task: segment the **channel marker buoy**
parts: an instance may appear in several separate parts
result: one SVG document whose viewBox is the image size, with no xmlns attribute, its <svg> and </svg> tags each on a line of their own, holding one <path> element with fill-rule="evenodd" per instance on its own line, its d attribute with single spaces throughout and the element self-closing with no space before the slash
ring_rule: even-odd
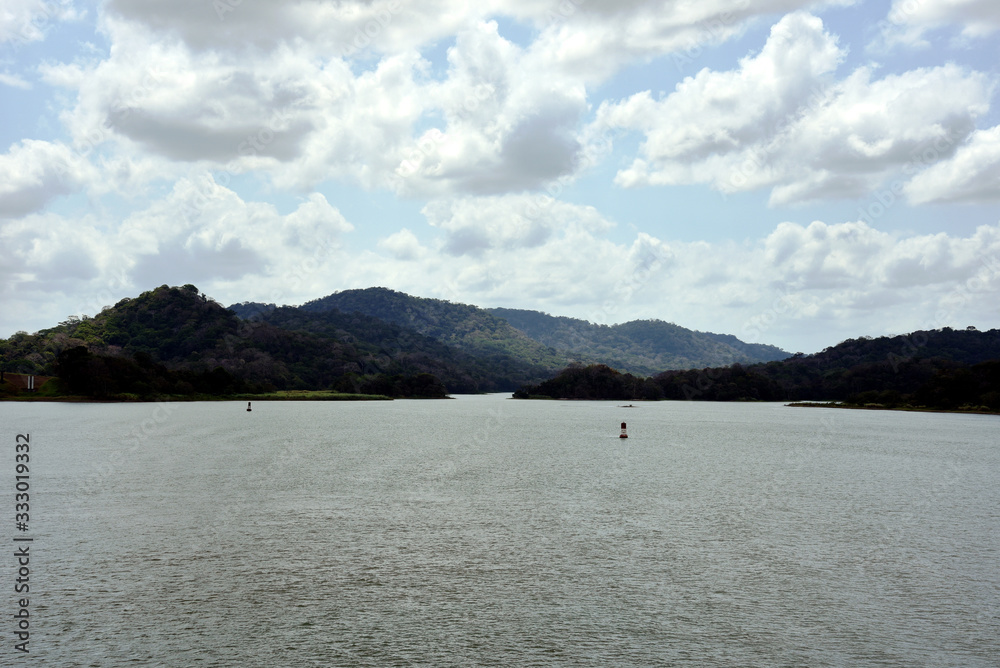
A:
<svg viewBox="0 0 1000 668">
<path fill-rule="evenodd" d="M 248 402 L 248 405 L 246 410 L 247 412 L 251 412 L 251 402 Z"/>
<path fill-rule="evenodd" d="M 627 432 L 626 429 L 626 424 L 627 423 L 623 422 L 621 424 L 621 428 L 620 439 L 624 439 L 628 438 Z"/>
</svg>

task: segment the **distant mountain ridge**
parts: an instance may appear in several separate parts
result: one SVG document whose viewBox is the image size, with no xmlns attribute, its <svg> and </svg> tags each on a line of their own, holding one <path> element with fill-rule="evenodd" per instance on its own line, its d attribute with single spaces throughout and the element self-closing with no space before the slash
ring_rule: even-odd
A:
<svg viewBox="0 0 1000 668">
<path fill-rule="evenodd" d="M 530 364 L 556 370 L 576 360 L 574 355 L 560 354 L 513 327 L 505 319 L 496 317 L 484 309 L 472 305 L 456 303 L 438 299 L 415 297 L 385 288 L 372 288 L 341 291 L 306 303 L 297 308 L 303 311 L 316 313 L 336 310 L 346 313 L 358 312 L 402 327 L 478 356 L 510 355 Z"/>
<path fill-rule="evenodd" d="M 520 357 L 532 363 L 557 370 L 571 364 L 605 363 L 624 371 L 649 374 L 671 369 L 683 369 L 771 361 L 790 357 L 790 353 L 769 345 L 744 343 L 734 336 L 693 331 L 674 324 L 656 320 L 636 321 L 610 326 L 528 310 L 497 308 L 488 309 L 436 299 L 415 297 L 383 287 L 342 291 L 307 303 L 298 308 L 308 311 L 340 310 L 346 312 L 356 311 L 400 325 L 475 354 L 505 353 Z"/>
<path fill-rule="evenodd" d="M 791 357 L 790 353 L 770 345 L 746 343 L 734 336 L 694 331 L 659 320 L 638 320 L 615 325 L 600 325 L 577 319 L 550 315 L 535 311 L 503 308 L 487 309 L 495 315 L 503 318 L 530 337 L 559 351 L 573 351 L 578 356 L 599 360 L 619 370 L 635 374 L 651 375 L 665 370 L 699 368 L 740 363 L 744 364 L 779 360 Z"/>
<path fill-rule="evenodd" d="M 533 370 L 527 365 L 504 369 L 486 364 L 437 341 L 380 320 L 355 313 L 306 313 L 293 308 L 266 309 L 269 320 L 259 317 L 245 320 L 200 293 L 195 286 L 162 287 L 122 301 L 92 318 L 71 318 L 55 327 L 32 334 L 20 333 L 0 342 L 0 367 L 7 371 L 39 374 L 54 372 L 61 355 L 79 347 L 103 359 L 85 361 L 88 366 L 132 370 L 114 360 L 142 360 L 139 365 L 162 364 L 169 370 L 204 374 L 217 370 L 264 390 L 331 389 L 353 393 L 393 394 L 386 387 L 428 374 L 448 383 L 449 392 L 501 391 L 528 380 L 546 378 L 548 371 Z M 123 392 L 146 393 L 147 387 L 122 389 L 122 383 L 108 383 Z M 178 388 L 171 380 L 171 388 L 149 387 L 151 393 L 170 393 Z"/>
<path fill-rule="evenodd" d="M 742 343 L 733 337 L 695 332 L 667 323 L 645 320 L 609 327 L 527 311 L 491 310 L 444 300 L 415 297 L 384 288 L 341 291 L 294 308 L 248 302 L 225 308 L 189 284 L 181 287 L 163 286 L 121 301 L 93 317 L 72 317 L 52 328 L 30 335 L 22 332 L 0 342 L 0 369 L 12 372 L 52 374 L 62 353 L 82 346 L 92 357 L 78 351 L 69 362 L 76 368 L 102 369 L 102 378 L 128 372 L 133 380 L 107 384 L 124 392 L 171 392 L 185 383 L 232 387 L 241 383 L 284 390 L 305 389 L 334 389 L 344 392 L 391 394 L 393 388 L 439 383 L 452 392 L 511 391 L 523 385 L 544 381 L 568 366 L 605 362 L 628 371 L 654 367 L 658 371 L 678 365 L 689 368 L 775 358 L 775 348 Z M 578 348 L 565 343 L 571 331 Z M 169 375 L 176 371 L 195 375 Z"/>
</svg>

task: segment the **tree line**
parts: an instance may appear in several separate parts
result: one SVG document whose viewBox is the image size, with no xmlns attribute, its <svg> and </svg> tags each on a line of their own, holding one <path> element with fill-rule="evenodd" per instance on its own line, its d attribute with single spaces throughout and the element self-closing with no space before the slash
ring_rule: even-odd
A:
<svg viewBox="0 0 1000 668">
<path fill-rule="evenodd" d="M 798 354 L 786 360 L 746 366 L 740 364 L 696 370 L 668 371 L 646 378 L 621 373 L 605 365 L 572 366 L 546 382 L 520 387 L 513 395 L 517 398 L 535 397 L 585 399 L 644 400 L 671 399 L 719 401 L 835 401 L 858 405 L 906 406 L 949 409 L 970 408 L 1000 411 L 1000 329 L 983 332 L 945 328 L 905 336 L 851 339 L 813 355 Z"/>
</svg>

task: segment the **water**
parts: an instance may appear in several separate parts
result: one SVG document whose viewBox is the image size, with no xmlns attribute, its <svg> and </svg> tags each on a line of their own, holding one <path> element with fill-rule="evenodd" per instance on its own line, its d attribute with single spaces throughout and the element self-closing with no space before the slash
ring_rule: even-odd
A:
<svg viewBox="0 0 1000 668">
<path fill-rule="evenodd" d="M 15 433 L 31 431 L 31 658 L 37 666 L 436 666 L 440 665 L 709 666 L 994 666 L 1000 664 L 1000 417 L 799 409 L 773 404 L 741 405 L 665 402 L 621 408 L 610 402 L 515 402 L 496 395 L 447 400 L 350 403 L 257 403 L 250 414 L 241 403 L 97 405 L 0 404 L 0 483 L 11 500 Z M 3 622 L 0 665 L 13 665 L 14 558 L 0 558 Z M 0 539 L 12 546 L 13 522 L 4 522 Z M 629 440 L 616 438 L 622 420 L 629 422 Z"/>
</svg>

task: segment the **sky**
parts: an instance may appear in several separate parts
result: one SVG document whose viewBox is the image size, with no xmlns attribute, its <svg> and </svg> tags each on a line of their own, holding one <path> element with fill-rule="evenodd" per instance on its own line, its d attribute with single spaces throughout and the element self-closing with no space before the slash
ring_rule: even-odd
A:
<svg viewBox="0 0 1000 668">
<path fill-rule="evenodd" d="M 89 0 L 4 0 L 0 17 L 0 337 L 47 328 L 159 286 L 192 284 L 223 305 L 247 301 L 295 305 L 345 289 L 377 286 L 478 306 L 532 309 L 606 324 L 652 318 L 809 354 L 858 336 L 895 335 L 928 328 L 1000 328 L 1000 7 L 996 0 L 444 0 Z"/>
</svg>

